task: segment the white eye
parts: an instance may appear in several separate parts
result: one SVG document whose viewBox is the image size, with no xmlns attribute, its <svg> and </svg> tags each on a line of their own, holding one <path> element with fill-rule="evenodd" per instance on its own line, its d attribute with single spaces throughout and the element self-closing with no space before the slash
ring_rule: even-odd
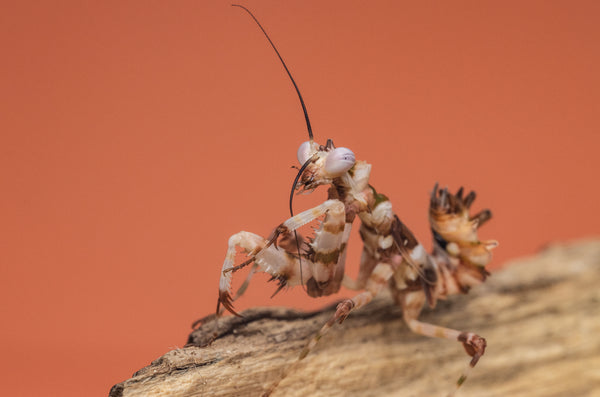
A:
<svg viewBox="0 0 600 397">
<path fill-rule="evenodd" d="M 350 149 L 341 147 L 333 150 L 328 154 L 326 159 L 324 168 L 326 173 L 332 176 L 339 176 L 348 171 L 355 163 L 355 155 Z"/>
<path fill-rule="evenodd" d="M 302 165 L 313 155 L 315 151 L 311 146 L 311 142 L 309 141 L 305 141 L 307 142 L 302 143 L 299 148 L 297 152 L 297 157 L 300 164 Z"/>
</svg>

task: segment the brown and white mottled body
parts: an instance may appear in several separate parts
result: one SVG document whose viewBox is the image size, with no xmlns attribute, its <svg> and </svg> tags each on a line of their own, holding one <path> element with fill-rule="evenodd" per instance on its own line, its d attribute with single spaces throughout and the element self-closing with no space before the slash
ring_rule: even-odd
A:
<svg viewBox="0 0 600 397">
<path fill-rule="evenodd" d="M 485 352 L 486 341 L 474 333 L 455 330 L 421 322 L 418 318 L 424 305 L 435 306 L 437 300 L 453 294 L 466 293 L 471 287 L 484 281 L 488 274 L 484 267 L 491 259 L 491 250 L 498 244 L 494 241 L 479 241 L 476 230 L 492 216 L 487 209 L 471 217 L 469 209 L 475 198 L 475 193 L 471 192 L 463 198 L 462 188 L 455 194 L 434 186 L 430 201 L 429 220 L 434 239 L 434 250 L 429 254 L 393 211 L 391 202 L 386 196 L 377 192 L 369 183 L 371 165 L 364 161 L 356 160 L 353 152 L 346 148 L 336 148 L 330 139 L 324 146 L 314 142 L 304 103 L 297 87 L 286 67 L 298 94 L 305 114 L 310 139 L 299 147 L 297 155 L 301 167 L 291 192 L 310 192 L 322 185 L 329 186 L 327 200 L 322 204 L 291 217 L 276 227 L 269 239 L 247 232 L 239 232 L 230 238 L 219 287 L 218 314 L 220 305 L 234 314 L 231 293 L 232 273 L 252 263 L 250 274 L 236 295 L 241 296 L 254 272 L 265 272 L 280 284 L 276 294 L 281 288 L 304 284 L 309 295 L 313 297 L 327 296 L 339 291 L 341 285 L 360 292 L 355 296 L 340 302 L 335 313 L 301 352 L 300 359 L 304 358 L 328 330 L 337 322 L 341 323 L 351 312 L 365 305 L 384 289 L 389 289 L 398 305 L 402 307 L 404 320 L 412 331 L 423 335 L 453 340 L 462 343 L 466 351 L 472 358 L 467 369 L 458 379 L 457 388 L 465 381 L 468 372 Z M 364 245 L 358 277 L 355 281 L 344 275 L 347 245 L 352 225 L 358 215 L 360 222 L 360 235 Z M 305 240 L 297 236 L 297 229 L 313 221 L 320 222 L 313 239 Z M 234 265 L 238 246 L 249 256 L 245 262 Z M 269 40 L 283 63 L 273 43 Z"/>
<path fill-rule="evenodd" d="M 498 244 L 494 241 L 479 242 L 476 229 L 492 216 L 488 209 L 471 217 L 468 210 L 475 196 L 473 191 L 463 200 L 461 188 L 456 195 L 435 187 L 431 197 L 430 222 L 434 238 L 434 250 L 430 255 L 410 231 L 393 212 L 391 202 L 368 184 L 371 165 L 357 160 L 348 171 L 333 177 L 326 170 L 327 157 L 337 150 L 330 141 L 327 146 L 314 145 L 316 151 L 310 155 L 298 187 L 304 190 L 312 190 L 323 184 L 330 185 L 327 202 L 290 218 L 277 227 L 269 240 L 243 231 L 231 237 L 221 279 L 219 301 L 232 313 L 230 290 L 231 273 L 239 268 L 233 265 L 237 246 L 243 248 L 251 258 L 242 265 L 255 261 L 255 270 L 268 273 L 283 286 L 294 286 L 304 281 L 309 295 L 314 297 L 330 295 L 338 291 L 342 281 L 347 288 L 363 291 L 340 303 L 336 312 L 304 349 L 300 357 L 305 357 L 334 323 L 341 322 L 354 310 L 368 303 L 385 288 L 390 288 L 396 301 L 403 309 L 404 319 L 411 330 L 422 335 L 444 338 L 461 342 L 472 359 L 469 366 L 474 366 L 485 351 L 485 340 L 475 334 L 445 328 L 418 321 L 420 312 L 427 301 L 432 308 L 438 299 L 454 294 L 467 292 L 469 288 L 484 281 L 488 274 L 484 267 L 491 258 L 490 250 Z M 357 215 L 360 220 L 360 233 L 364 246 L 357 280 L 344 278 L 345 250 L 352 223 Z M 302 244 L 299 261 L 291 231 L 325 215 L 313 241 Z M 467 374 L 465 370 L 457 384 L 463 384 Z"/>
</svg>

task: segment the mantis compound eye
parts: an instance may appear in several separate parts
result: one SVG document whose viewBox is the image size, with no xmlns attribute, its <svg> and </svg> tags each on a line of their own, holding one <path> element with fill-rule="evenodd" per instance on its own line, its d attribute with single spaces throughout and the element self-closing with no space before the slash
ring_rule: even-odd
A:
<svg viewBox="0 0 600 397">
<path fill-rule="evenodd" d="M 299 148 L 297 152 L 297 156 L 298 160 L 301 165 L 305 163 L 314 153 L 317 150 L 314 150 L 313 146 L 313 142 L 309 141 L 305 141 L 307 142 L 302 143 Z"/>
<path fill-rule="evenodd" d="M 340 176 L 352 168 L 355 163 L 355 155 L 350 149 L 341 147 L 333 150 L 328 154 L 326 159 L 324 168 L 326 173 L 334 177 Z"/>
</svg>

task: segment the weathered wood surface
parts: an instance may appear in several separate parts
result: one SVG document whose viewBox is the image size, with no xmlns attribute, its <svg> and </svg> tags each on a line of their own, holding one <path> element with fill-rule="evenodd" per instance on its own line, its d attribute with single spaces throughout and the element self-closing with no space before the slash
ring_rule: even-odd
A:
<svg viewBox="0 0 600 397">
<path fill-rule="evenodd" d="M 600 240 L 549 247 L 536 256 L 515 261 L 505 269 L 494 274 L 485 285 L 473 290 L 469 295 L 455 297 L 422 314 L 424 321 L 478 333 L 488 340 L 488 350 L 458 394 L 464 396 L 600 396 Z M 352 314 L 341 326 L 334 327 L 305 359 L 295 365 L 294 371 L 280 383 L 272 396 L 441 396 L 451 389 L 468 359 L 460 344 L 445 340 L 432 339 L 412 334 L 403 323 L 400 311 L 387 299 L 381 299 Z M 259 308 L 244 312 L 245 318 L 228 317 L 206 322 L 189 337 L 190 346 L 171 351 L 111 389 L 110 396 L 259 396 L 293 363 L 304 345 L 331 314 L 331 309 L 313 313 L 303 313 L 281 308 Z"/>
</svg>

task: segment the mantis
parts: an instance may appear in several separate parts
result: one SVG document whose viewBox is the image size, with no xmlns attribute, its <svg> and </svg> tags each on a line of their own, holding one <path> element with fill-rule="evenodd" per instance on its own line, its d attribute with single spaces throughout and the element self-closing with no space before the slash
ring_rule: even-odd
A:
<svg viewBox="0 0 600 397">
<path fill-rule="evenodd" d="M 433 308 L 437 301 L 450 295 L 467 293 L 471 287 L 484 282 L 489 274 L 485 267 L 492 258 L 491 250 L 499 244 L 494 240 L 479 241 L 477 230 L 491 218 L 491 211 L 486 209 L 474 214 L 469 213 L 476 196 L 473 191 L 466 194 L 462 187 L 454 193 L 435 184 L 430 197 L 429 220 L 433 238 L 433 250 L 429 253 L 394 212 L 391 201 L 368 183 L 372 165 L 357 158 L 351 149 L 335 146 L 330 138 L 323 146 L 315 141 L 305 104 L 298 87 L 279 52 L 260 23 L 248 9 L 240 5 L 233 5 L 244 10 L 252 17 L 275 51 L 296 90 L 305 116 L 309 140 L 300 145 L 296 156 L 300 165 L 290 193 L 290 217 L 275 228 L 268 239 L 245 230 L 230 236 L 220 279 L 217 315 L 221 313 L 220 306 L 237 316 L 233 303 L 245 290 L 255 272 L 265 272 L 279 285 L 274 295 L 282 289 L 302 285 L 310 297 L 327 296 L 338 292 L 342 285 L 349 289 L 359 291 L 354 297 L 345 299 L 338 304 L 335 312 L 300 353 L 299 360 L 303 359 L 335 323 L 342 323 L 349 314 L 367 304 L 383 290 L 389 289 L 396 303 L 402 307 L 404 321 L 413 332 L 423 335 L 457 341 L 462 344 L 471 359 L 459 378 L 451 395 L 464 383 L 470 371 L 485 353 L 486 340 L 477 334 L 443 327 L 419 321 L 419 315 L 426 303 Z M 364 245 L 357 279 L 353 280 L 345 274 L 346 251 L 351 229 L 357 217 L 360 223 L 360 236 Z M 322 186 L 328 187 L 328 198 L 322 204 L 294 215 L 291 201 L 296 193 L 309 193 Z M 251 265 L 250 273 L 234 298 L 231 293 L 232 273 Z M 312 238 L 303 238 L 297 231 L 300 227 L 315 221 L 319 224 Z M 235 261 L 238 248 L 247 255 L 247 260 L 237 265 Z"/>
</svg>

